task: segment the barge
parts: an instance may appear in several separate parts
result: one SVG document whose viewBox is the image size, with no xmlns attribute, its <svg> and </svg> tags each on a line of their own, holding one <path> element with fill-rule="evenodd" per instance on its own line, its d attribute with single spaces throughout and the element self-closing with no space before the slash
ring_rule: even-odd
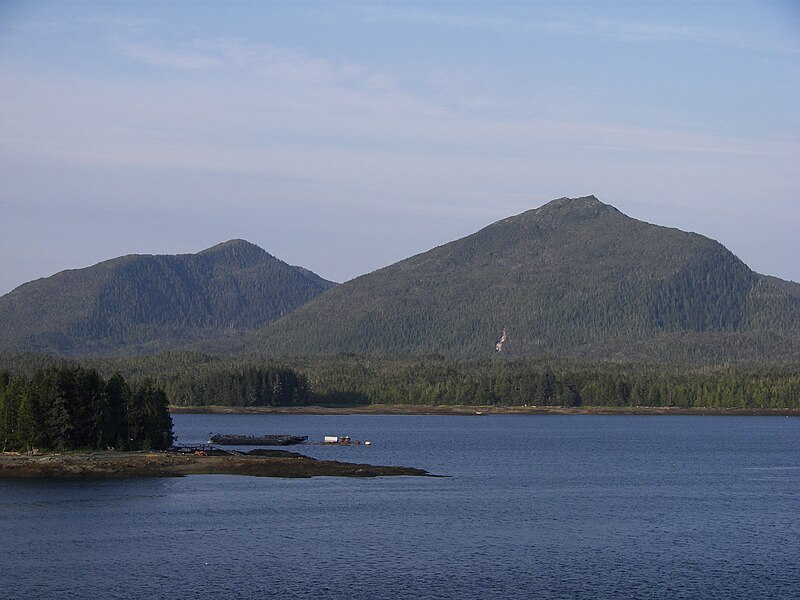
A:
<svg viewBox="0 0 800 600">
<path fill-rule="evenodd" d="M 280 435 L 271 435 L 255 436 L 243 435 L 215 434 L 210 438 L 209 443 L 224 445 L 272 446 L 284 446 L 304 443 L 308 438 L 308 436 Z"/>
</svg>

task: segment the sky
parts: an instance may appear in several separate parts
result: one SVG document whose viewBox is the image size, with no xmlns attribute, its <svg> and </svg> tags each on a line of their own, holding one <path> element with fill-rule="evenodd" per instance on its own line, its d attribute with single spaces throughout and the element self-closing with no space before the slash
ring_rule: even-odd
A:
<svg viewBox="0 0 800 600">
<path fill-rule="evenodd" d="M 703 234 L 721 242 L 756 271 L 800 282 L 800 3 L 793 0 L 726 1 L 446 2 L 58 2 L 0 1 L 0 295 L 29 280 L 131 253 L 164 254 L 196 252 L 229 239 L 244 238 L 287 262 L 341 282 L 469 234 L 493 222 L 542 205 L 555 198 L 593 195 L 637 219 Z"/>
</svg>

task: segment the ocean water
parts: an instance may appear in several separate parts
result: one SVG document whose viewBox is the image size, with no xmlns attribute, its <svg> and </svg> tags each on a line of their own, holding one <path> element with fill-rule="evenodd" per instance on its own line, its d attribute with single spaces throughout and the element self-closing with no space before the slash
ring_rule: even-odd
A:
<svg viewBox="0 0 800 600">
<path fill-rule="evenodd" d="M 614 416 L 394 416 L 174 415 L 175 427 L 180 443 L 204 443 L 211 433 L 289 433 L 320 441 L 324 435 L 349 435 L 372 446 L 331 447 L 310 445 L 295 447 L 310 456 L 340 460 L 421 467 L 446 478 L 276 479 L 216 475 L 100 482 L 0 481 L 0 598 L 629 598 L 800 598 L 800 419 L 776 417 Z"/>
</svg>

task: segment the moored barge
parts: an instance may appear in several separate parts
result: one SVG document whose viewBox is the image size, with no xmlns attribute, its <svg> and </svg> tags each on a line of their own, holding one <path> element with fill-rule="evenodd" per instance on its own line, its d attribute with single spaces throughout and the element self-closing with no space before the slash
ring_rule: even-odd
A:
<svg viewBox="0 0 800 600">
<path fill-rule="evenodd" d="M 280 435 L 251 436 L 245 435 L 214 434 L 210 439 L 209 443 L 224 445 L 274 446 L 283 446 L 304 443 L 308 438 L 308 436 Z"/>
</svg>

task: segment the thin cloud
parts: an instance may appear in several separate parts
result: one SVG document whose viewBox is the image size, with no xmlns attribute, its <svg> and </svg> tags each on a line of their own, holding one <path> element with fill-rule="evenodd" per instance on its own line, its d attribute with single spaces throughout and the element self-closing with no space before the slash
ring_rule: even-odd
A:
<svg viewBox="0 0 800 600">
<path fill-rule="evenodd" d="M 139 43 L 126 42 L 118 44 L 117 48 L 118 52 L 129 59 L 145 63 L 152 66 L 164 67 L 182 70 L 205 70 L 217 68 L 225 64 L 220 59 L 201 52 L 191 52 Z"/>
<path fill-rule="evenodd" d="M 409 177 L 417 170 L 434 181 L 436 170 L 480 174 L 501 165 L 524 169 L 524 162 L 547 154 L 590 153 L 670 156 L 685 162 L 690 155 L 734 159 L 765 159 L 791 164 L 800 153 L 800 144 L 795 141 L 701 134 L 685 131 L 588 121 L 529 120 L 505 121 L 440 107 L 423 97 L 389 91 L 362 95 L 343 91 L 335 74 L 327 74 L 328 86 L 318 90 L 312 82 L 298 96 L 288 99 L 271 85 L 248 90 L 249 104 L 241 105 L 241 88 L 222 90 L 204 98 L 183 83 L 165 83 L 137 100 L 135 107 L 113 100 L 125 94 L 124 89 L 85 86 L 80 96 L 70 98 L 68 90 L 55 83 L 29 90 L 28 96 L 65 98 L 62 107 L 70 119 L 48 122 L 35 104 L 17 105 L 15 119 L 4 127 L 3 145 L 27 156 L 42 154 L 70 163 L 189 169 L 298 177 L 316 170 L 343 183 L 364 176 L 364 172 L 387 173 L 398 170 L 392 164 L 404 164 Z M 236 116 L 220 115 L 220 106 L 231 107 Z M 358 164 L 371 167 L 362 171 L 345 167 Z M 14 88 L 24 90 L 22 82 Z"/>
<path fill-rule="evenodd" d="M 130 95 L 128 90 L 98 81 L 89 93 L 76 96 L 76 90 L 89 89 L 86 83 L 77 86 L 54 82 L 24 92 L 25 81 L 9 86 L 32 98 L 61 98 L 61 112 L 70 118 L 58 120 L 64 139 L 94 147 L 114 146 L 108 154 L 80 150 L 67 142 L 62 154 L 90 160 L 147 164 L 156 159 L 188 169 L 198 156 L 180 144 L 165 154 L 157 148 L 170 147 L 166 135 L 184 140 L 185 132 L 203 131 L 195 142 L 201 146 L 222 145 L 225 157 L 251 152 L 250 143 L 237 142 L 236 135 L 265 145 L 284 143 L 333 149 L 358 145 L 387 156 L 399 153 L 430 157 L 447 153 L 452 155 L 526 157 L 537 147 L 559 146 L 577 149 L 741 157 L 788 159 L 800 155 L 800 145 L 794 141 L 713 135 L 656 127 L 648 128 L 589 119 L 507 119 L 488 116 L 481 110 L 495 101 L 491 96 L 481 97 L 477 107 L 473 97 L 441 98 L 435 94 L 405 89 L 387 74 L 354 63 L 329 61 L 291 49 L 234 38 L 220 38 L 170 46 L 145 43 L 116 43 L 116 50 L 130 59 L 157 67 L 198 73 L 197 79 L 157 83 L 131 107 L 118 101 Z M 6 130 L 7 143 L 31 149 L 38 144 L 48 153 L 59 147 L 33 103 L 19 98 L 6 107 L 30 115 L 16 117 Z M 204 71 L 225 69 L 224 83 L 209 90 L 205 84 Z M 227 159 L 218 162 L 223 169 L 259 169 L 245 157 L 237 157 L 230 167 Z M 160 138 L 149 141 L 127 131 L 138 131 L 146 127 L 160 128 Z M 209 168 L 212 160 L 197 160 L 200 168 Z"/>
<path fill-rule="evenodd" d="M 762 39 L 754 39 L 751 35 L 742 32 L 704 27 L 649 22 L 608 19 L 602 19 L 594 22 L 591 28 L 599 34 L 605 37 L 622 41 L 641 42 L 693 42 L 724 46 L 766 50 L 788 53 L 795 53 L 800 52 L 800 46 L 792 47 Z"/>
<path fill-rule="evenodd" d="M 112 15 L 96 15 L 85 17 L 79 17 L 75 20 L 80 23 L 105 26 L 111 26 L 117 28 L 123 28 L 132 30 L 136 30 L 154 25 L 159 22 L 155 19 L 151 18 L 128 16 Z"/>
<path fill-rule="evenodd" d="M 576 34 L 585 31 L 585 26 L 579 22 L 556 19 L 545 20 L 517 19 L 481 15 L 474 16 L 423 10 L 393 9 L 382 7 L 369 6 L 362 8 L 363 20 L 367 22 L 405 22 L 454 28 L 502 32 L 513 31 L 527 31 L 550 32 L 562 34 Z"/>
<path fill-rule="evenodd" d="M 374 73 L 362 66 L 352 63 L 333 63 L 324 59 L 313 57 L 296 50 L 263 43 L 255 43 L 236 38 L 196 39 L 188 44 L 170 47 L 144 41 L 136 42 L 117 42 L 113 44 L 116 51 L 129 59 L 154 66 L 193 71 L 200 71 L 224 68 L 255 79 L 272 83 L 284 83 L 301 82 L 307 85 L 325 86 L 338 85 L 374 90 L 391 88 L 391 79 L 381 73 Z"/>
<path fill-rule="evenodd" d="M 268 137 L 278 134 L 319 144 L 327 136 L 334 146 L 345 146 L 354 141 L 427 153 L 481 154 L 526 155 L 533 143 L 570 144 L 577 148 L 612 148 L 617 150 L 764 157 L 797 156 L 798 145 L 780 141 L 704 135 L 660 128 L 637 128 L 621 123 L 606 123 L 579 115 L 569 121 L 491 118 L 485 115 L 494 107 L 502 107 L 506 100 L 488 95 L 449 94 L 443 97 L 426 89 L 412 91 L 398 83 L 391 75 L 356 63 L 325 59 L 293 49 L 237 38 L 195 39 L 185 43 L 108 40 L 112 48 L 130 60 L 156 67 L 198 73 L 196 90 L 203 90 L 204 72 L 225 72 L 220 84 L 214 88 L 215 103 L 209 103 L 207 90 L 198 98 L 192 98 L 191 75 L 173 89 L 165 83 L 157 107 L 151 107 L 148 116 L 158 118 L 165 131 L 175 130 L 170 121 L 186 123 L 186 101 L 191 101 L 193 111 L 201 111 L 197 121 L 232 125 L 228 119 L 239 119 L 238 125 Z M 371 14 L 393 19 L 429 20 L 455 27 L 532 27 L 564 32 L 591 24 L 574 21 L 516 22 L 507 18 L 483 19 L 432 12 L 373 10 Z M 633 35 L 651 39 L 679 38 L 712 39 L 716 35 L 713 30 L 627 21 L 603 20 L 590 26 L 609 35 Z M 118 18 L 119 25 L 147 26 L 150 20 Z M 97 122 L 97 114 L 90 110 L 86 122 Z M 219 105 L 238 108 L 220 115 Z M 129 120 L 129 115 L 113 115 L 110 120 Z M 572 93 L 571 97 L 586 97 L 586 89 Z M 86 19 L 94 23 L 104 22 L 104 16 Z M 71 94 L 60 93 L 46 97 L 66 98 Z M 106 89 L 111 107 L 114 92 Z M 165 97 L 179 100 L 165 105 Z M 190 121 L 189 131 L 200 124 Z"/>
<path fill-rule="evenodd" d="M 452 28 L 499 32 L 530 32 L 551 34 L 559 36 L 590 36 L 615 41 L 639 43 L 686 42 L 764 50 L 785 53 L 800 53 L 800 46 L 777 43 L 769 39 L 755 38 L 748 32 L 696 26 L 678 25 L 666 22 L 653 22 L 613 19 L 597 19 L 563 18 L 555 19 L 505 18 L 481 15 L 467 15 L 417 9 L 413 10 L 369 6 L 362 9 L 365 21 L 406 22 Z"/>
<path fill-rule="evenodd" d="M 468 29 L 507 29 L 516 25 L 515 21 L 506 18 L 492 17 L 479 17 L 421 10 L 379 8 L 371 6 L 362 8 L 363 20 L 376 22 L 381 21 L 409 22 Z"/>
</svg>

